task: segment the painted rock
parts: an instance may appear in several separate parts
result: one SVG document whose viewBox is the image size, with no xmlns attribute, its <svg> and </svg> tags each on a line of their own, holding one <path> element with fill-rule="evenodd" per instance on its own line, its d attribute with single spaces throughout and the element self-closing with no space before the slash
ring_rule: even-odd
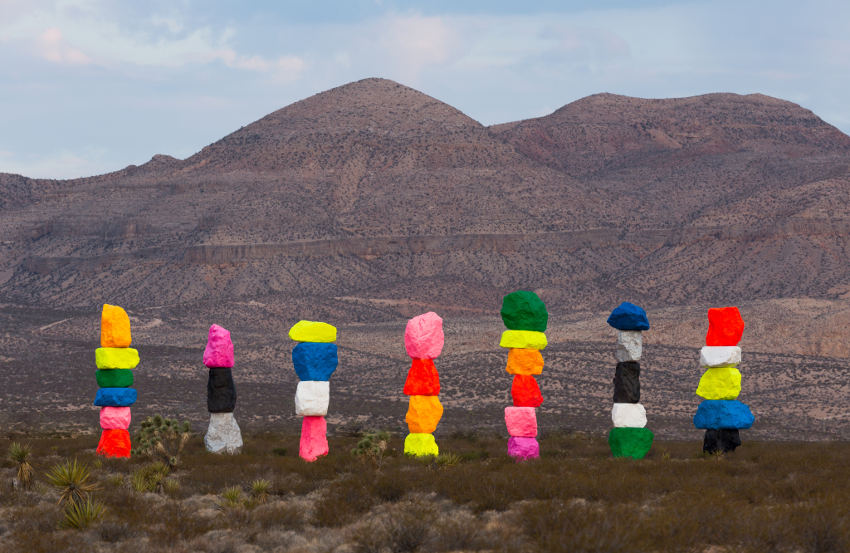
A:
<svg viewBox="0 0 850 553">
<path fill-rule="evenodd" d="M 545 332 L 548 322 L 548 313 L 545 305 L 535 292 L 521 290 L 505 295 L 500 313 L 505 326 L 512 330 L 523 330 Z"/>
<path fill-rule="evenodd" d="M 642 354 L 642 331 L 626 331 L 618 331 L 617 346 L 615 355 L 618 362 L 622 362 L 639 361 Z"/>
<path fill-rule="evenodd" d="M 435 396 L 439 395 L 440 389 L 439 374 L 432 359 L 413 359 L 411 367 L 408 372 L 403 391 L 404 394 L 410 396 Z"/>
<path fill-rule="evenodd" d="M 105 430 L 114 429 L 128 429 L 131 422 L 131 411 L 130 407 L 120 407 L 106 406 L 101 409 L 100 414 L 100 422 L 101 428 Z"/>
<path fill-rule="evenodd" d="M 736 367 L 716 367 L 706 369 L 700 380 L 698 387 L 696 391 L 696 395 L 708 400 L 734 400 L 739 396 L 741 389 L 741 374 Z"/>
<path fill-rule="evenodd" d="M 131 441 L 129 432 L 125 429 L 109 429 L 102 432 L 96 451 L 97 454 L 108 457 L 125 458 L 129 458 L 131 454 Z"/>
<path fill-rule="evenodd" d="M 302 320 L 295 324 L 289 331 L 289 336 L 291 340 L 299 342 L 314 342 L 327 343 L 336 341 L 337 337 L 337 328 L 327 323 Z"/>
<path fill-rule="evenodd" d="M 329 381 L 301 381 L 297 384 L 295 399 L 295 411 L 297 416 L 327 416 L 329 401 Z"/>
<path fill-rule="evenodd" d="M 424 396 L 414 395 L 409 397 L 409 407 L 405 417 L 405 421 L 408 425 L 410 433 L 431 433 L 435 431 L 443 412 L 443 408 L 437 396 Z"/>
<path fill-rule="evenodd" d="M 648 453 L 651 448 L 654 436 L 652 432 L 647 428 L 614 427 L 609 431 L 608 442 L 614 457 L 630 457 L 636 459 L 642 459 Z"/>
<path fill-rule="evenodd" d="M 518 375 L 537 375 L 542 374 L 542 370 L 544 366 L 544 360 L 542 355 L 538 349 L 524 349 L 514 348 L 509 350 L 506 370 L 509 374 Z"/>
<path fill-rule="evenodd" d="M 102 347 L 95 350 L 95 361 L 97 369 L 133 369 L 138 365 L 140 360 L 138 351 L 133 348 L 106 348 Z"/>
<path fill-rule="evenodd" d="M 540 457 L 539 456 L 539 444 L 535 437 L 527 437 L 511 436 L 508 441 L 508 455 L 519 461 L 523 461 Z"/>
<path fill-rule="evenodd" d="M 726 307 L 722 308 L 712 308 L 708 309 L 709 328 L 706 338 L 706 346 L 737 346 L 742 336 L 745 325 L 743 320 L 737 307 Z"/>
<path fill-rule="evenodd" d="M 505 408 L 505 419 L 507 430 L 509 435 L 515 437 L 536 437 L 538 432 L 537 428 L 536 411 L 534 407 L 518 407 L 510 406 Z"/>
<path fill-rule="evenodd" d="M 614 386 L 614 403 L 638 403 L 640 400 L 640 363 L 634 362 L 620 362 L 616 364 L 615 375 L 613 380 Z"/>
<path fill-rule="evenodd" d="M 639 403 L 614 403 L 612 409 L 612 419 L 614 428 L 615 427 L 642 428 L 646 426 L 647 422 L 645 407 Z"/>
<path fill-rule="evenodd" d="M 707 453 L 712 453 L 721 452 L 726 453 L 734 450 L 742 444 L 739 431 L 738 429 L 707 429 L 705 433 L 704 440 L 703 451 Z"/>
<path fill-rule="evenodd" d="M 203 362 L 206 367 L 211 368 L 232 368 L 234 365 L 234 348 L 231 339 L 231 335 L 229 331 L 214 323 L 209 329 L 208 340 L 203 356 Z"/>
<path fill-rule="evenodd" d="M 444 343 L 444 335 L 442 325 L 443 319 L 433 312 L 429 312 L 410 319 L 406 325 L 405 334 L 405 345 L 407 353 L 411 358 L 428 359 L 437 358 L 441 353 Z"/>
<path fill-rule="evenodd" d="M 211 413 L 224 413 L 233 412 L 235 408 L 237 397 L 235 385 L 230 368 L 220 367 L 218 368 L 210 368 L 209 372 L 207 388 L 207 397 L 208 411 Z"/>
<path fill-rule="evenodd" d="M 535 378 L 529 375 L 515 375 L 513 380 L 511 392 L 514 407 L 538 407 L 543 403 L 543 398 L 538 384 Z"/>
<path fill-rule="evenodd" d="M 439 455 L 439 449 L 432 434 L 424 433 L 411 433 L 406 436 L 404 443 L 404 453 L 407 455 L 413 455 L 418 457 L 429 456 L 435 456 Z"/>
<path fill-rule="evenodd" d="M 225 412 L 223 413 L 211 413 L 209 426 L 204 438 L 204 443 L 207 451 L 214 453 L 220 453 L 235 454 L 240 452 L 243 445 L 241 431 L 232 412 Z"/>
<path fill-rule="evenodd" d="M 292 351 L 292 360 L 297 375 L 300 380 L 313 381 L 328 381 L 338 366 L 338 349 L 336 344 L 326 343 L 303 342 L 296 345 Z"/>
<path fill-rule="evenodd" d="M 632 331 L 643 331 L 651 329 L 645 310 L 638 306 L 628 302 L 623 302 L 613 310 L 607 320 L 609 325 L 619 330 Z"/>
<path fill-rule="evenodd" d="M 137 399 L 137 390 L 130 388 L 99 388 L 94 402 L 94 406 L 105 407 L 109 406 L 120 407 L 128 407 L 135 403 Z"/>
<path fill-rule="evenodd" d="M 504 348 L 530 349 L 543 350 L 547 345 L 547 339 L 544 333 L 536 331 L 512 330 L 505 330 L 502 335 L 500 346 Z"/>
<path fill-rule="evenodd" d="M 737 366 L 741 361 L 741 348 L 737 346 L 704 346 L 700 351 L 700 366 L 708 368 L 716 367 Z"/>
<path fill-rule="evenodd" d="M 104 304 L 101 319 L 101 346 L 105 348 L 126 348 L 130 346 L 131 342 L 131 330 L 129 317 L 124 309 L 118 306 Z"/>
<path fill-rule="evenodd" d="M 302 420 L 302 428 L 299 449 L 299 456 L 307 462 L 312 462 L 317 461 L 318 457 L 327 455 L 329 451 L 329 447 L 326 435 L 327 429 L 326 418 L 319 416 L 305 416 Z"/>
<path fill-rule="evenodd" d="M 700 404 L 693 420 L 695 427 L 701 429 L 743 429 L 750 428 L 754 421 L 754 416 L 747 405 L 737 400 L 704 400 Z"/>
<path fill-rule="evenodd" d="M 127 369 L 104 369 L 95 371 L 96 380 L 99 387 L 128 387 L 133 385 L 134 381 L 134 375 L 133 370 Z"/>
</svg>

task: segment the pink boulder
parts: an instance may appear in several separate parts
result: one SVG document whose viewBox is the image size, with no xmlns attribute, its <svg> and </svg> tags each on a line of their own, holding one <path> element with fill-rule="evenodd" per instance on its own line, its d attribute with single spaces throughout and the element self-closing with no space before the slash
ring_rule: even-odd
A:
<svg viewBox="0 0 850 553">
<path fill-rule="evenodd" d="M 101 408 L 100 415 L 100 422 L 101 428 L 105 430 L 116 429 L 128 429 L 131 421 L 131 411 L 130 407 L 123 407 L 107 406 Z"/>
<path fill-rule="evenodd" d="M 230 368 L 234 366 L 234 350 L 229 331 L 214 323 L 210 328 L 208 337 L 208 341 L 204 352 L 203 361 L 205 366 L 209 368 Z"/>
<path fill-rule="evenodd" d="M 405 344 L 408 355 L 415 359 L 433 359 L 439 357 L 444 344 L 444 336 L 442 326 L 443 319 L 433 312 L 429 312 L 413 318 L 408 321 L 405 333 Z"/>
<path fill-rule="evenodd" d="M 522 461 L 539 457 L 539 444 L 535 438 L 531 437 L 510 437 L 508 443 L 508 455 L 519 461 Z"/>
<path fill-rule="evenodd" d="M 509 435 L 515 437 L 528 437 L 533 438 L 537 436 L 537 431 L 536 410 L 532 407 L 514 407 L 510 406 L 505 408 L 505 421 Z"/>
<path fill-rule="evenodd" d="M 327 426 L 325 417 L 321 416 L 305 416 L 303 418 L 299 452 L 299 456 L 307 462 L 314 462 L 321 456 L 327 455 L 329 451 L 328 441 L 326 436 Z"/>
</svg>

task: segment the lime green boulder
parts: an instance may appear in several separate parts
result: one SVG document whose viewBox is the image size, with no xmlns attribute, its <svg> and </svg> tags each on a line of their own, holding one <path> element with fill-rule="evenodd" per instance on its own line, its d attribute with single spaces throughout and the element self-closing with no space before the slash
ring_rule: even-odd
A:
<svg viewBox="0 0 850 553">
<path fill-rule="evenodd" d="M 698 387 L 695 394 L 707 400 L 733 400 L 737 398 L 741 390 L 741 373 L 736 367 L 732 366 L 722 367 L 708 368 L 701 377 Z"/>
<path fill-rule="evenodd" d="M 429 456 L 435 456 L 439 455 L 439 450 L 433 435 L 426 433 L 409 433 L 405 439 L 404 446 L 404 453 L 407 455 L 413 455 L 418 457 Z"/>
<path fill-rule="evenodd" d="M 610 430 L 608 438 L 608 442 L 614 457 L 630 457 L 636 459 L 641 459 L 650 451 L 654 436 L 652 432 L 647 428 L 615 427 Z"/>
<path fill-rule="evenodd" d="M 303 320 L 295 324 L 289 331 L 289 336 L 293 341 L 302 342 L 327 343 L 336 341 L 337 335 L 337 328 L 327 323 Z"/>
<path fill-rule="evenodd" d="M 138 351 L 133 348 L 108 348 L 102 347 L 95 350 L 95 360 L 97 369 L 133 369 L 139 364 L 140 360 Z"/>
<path fill-rule="evenodd" d="M 96 380 L 99 387 L 104 388 L 120 388 L 132 386 L 134 381 L 133 371 L 128 369 L 104 369 L 96 371 Z"/>
<path fill-rule="evenodd" d="M 533 291 L 520 290 L 504 296 L 501 312 L 501 316 L 506 327 L 512 330 L 523 330 L 545 332 L 548 321 L 548 314 L 545 304 Z"/>
<path fill-rule="evenodd" d="M 524 349 L 543 350 L 547 345 L 547 340 L 546 335 L 542 332 L 537 331 L 515 330 L 507 330 L 503 332 L 500 342 L 500 346 L 504 348 L 519 349 Z"/>
</svg>

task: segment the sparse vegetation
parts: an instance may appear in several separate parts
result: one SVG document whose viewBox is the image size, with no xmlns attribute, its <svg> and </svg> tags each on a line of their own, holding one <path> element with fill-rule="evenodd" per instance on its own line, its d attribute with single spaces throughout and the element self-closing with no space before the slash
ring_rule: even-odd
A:
<svg viewBox="0 0 850 553">
<path fill-rule="evenodd" d="M 141 428 L 134 441 L 135 445 L 134 453 L 159 457 L 170 469 L 174 469 L 179 463 L 180 455 L 191 436 L 191 429 L 189 421 L 180 422 L 175 419 L 170 419 L 158 414 L 146 418 L 141 424 Z"/>
<path fill-rule="evenodd" d="M 9 446 L 7 455 L 9 460 L 16 464 L 17 468 L 16 478 L 20 486 L 25 489 L 29 489 L 32 485 L 35 472 L 30 462 L 31 454 L 31 450 L 29 446 L 18 442 L 12 442 Z"/>
<path fill-rule="evenodd" d="M 388 431 L 373 431 L 364 433 L 351 453 L 359 458 L 370 462 L 378 469 L 380 469 L 391 437 Z"/>
<path fill-rule="evenodd" d="M 60 504 L 67 503 L 75 504 L 85 502 L 91 492 L 95 491 L 99 486 L 95 483 L 90 481 L 91 475 L 88 466 L 74 459 L 54 466 L 47 474 L 47 478 L 50 483 L 59 490 L 60 494 L 59 501 Z"/>
</svg>

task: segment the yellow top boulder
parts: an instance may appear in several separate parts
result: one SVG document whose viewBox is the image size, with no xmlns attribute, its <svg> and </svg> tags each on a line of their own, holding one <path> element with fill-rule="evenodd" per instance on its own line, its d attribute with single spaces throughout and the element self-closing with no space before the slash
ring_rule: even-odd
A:
<svg viewBox="0 0 850 553">
<path fill-rule="evenodd" d="M 299 342 L 327 343 L 336 341 L 337 333 L 337 328 L 327 323 L 303 320 L 297 323 L 290 329 L 289 334 L 290 339 Z"/>
<path fill-rule="evenodd" d="M 131 342 L 131 331 L 129 318 L 125 310 L 121 307 L 108 304 L 104 304 L 103 307 L 101 321 L 101 346 L 105 348 L 125 348 L 130 346 Z"/>
</svg>

